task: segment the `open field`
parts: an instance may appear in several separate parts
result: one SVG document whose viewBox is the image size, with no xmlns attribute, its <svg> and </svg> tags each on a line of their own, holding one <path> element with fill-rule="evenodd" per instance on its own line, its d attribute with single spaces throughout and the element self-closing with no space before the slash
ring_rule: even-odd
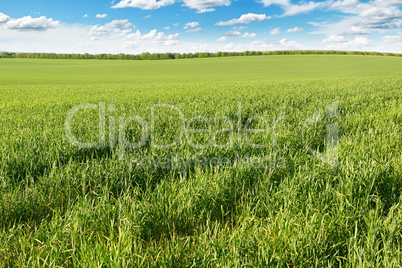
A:
<svg viewBox="0 0 402 268">
<path fill-rule="evenodd" d="M 85 267 L 254 267 L 402 267 L 402 58 L 365 56 L 291 55 L 149 61 L 42 60 L 0 59 L 0 267 L 80 266 Z M 99 143 L 90 148 L 79 148 L 72 137 L 82 142 Z M 93 104 L 72 114 L 73 108 L 85 103 Z M 174 146 L 160 147 L 172 143 L 181 137 Z M 255 133 L 252 129 L 268 130 Z"/>
</svg>

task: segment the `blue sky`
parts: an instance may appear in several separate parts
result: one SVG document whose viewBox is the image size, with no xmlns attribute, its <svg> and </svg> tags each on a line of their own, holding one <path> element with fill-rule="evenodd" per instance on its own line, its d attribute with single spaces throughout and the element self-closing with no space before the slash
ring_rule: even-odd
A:
<svg viewBox="0 0 402 268">
<path fill-rule="evenodd" d="M 112 1 L 94 0 L 80 1 L 20 0 L 18 1 L 3 1 L 0 6 L 0 51 L 27 52 L 84 53 L 127 53 L 136 54 L 144 52 L 202 52 L 260 50 L 317 49 L 352 50 L 390 52 L 402 53 L 402 0 L 374 0 L 370 1 L 348 0 L 303 1 L 287 0 L 234 0 L 118 0 Z"/>
</svg>

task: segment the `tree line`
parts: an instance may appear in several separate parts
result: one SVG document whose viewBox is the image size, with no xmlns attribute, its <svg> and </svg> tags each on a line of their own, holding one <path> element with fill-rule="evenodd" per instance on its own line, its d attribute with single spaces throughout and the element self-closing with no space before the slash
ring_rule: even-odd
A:
<svg viewBox="0 0 402 268">
<path fill-rule="evenodd" d="M 402 54 L 373 52 L 350 51 L 304 50 L 285 50 L 283 51 L 256 51 L 234 52 L 220 52 L 212 53 L 208 52 L 186 53 L 152 53 L 146 52 L 139 54 L 91 54 L 87 53 L 83 54 L 68 54 L 46 53 L 25 53 L 3 52 L 0 54 L 0 58 L 19 58 L 54 59 L 92 59 L 115 60 L 158 60 L 173 59 L 196 58 L 222 57 L 235 56 L 273 55 L 291 55 L 314 54 L 326 54 L 349 55 L 361 55 L 384 56 L 395 56 L 402 57 Z"/>
</svg>

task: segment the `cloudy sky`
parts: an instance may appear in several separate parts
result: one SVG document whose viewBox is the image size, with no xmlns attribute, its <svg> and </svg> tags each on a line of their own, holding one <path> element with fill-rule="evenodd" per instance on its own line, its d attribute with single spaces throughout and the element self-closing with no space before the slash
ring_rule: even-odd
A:
<svg viewBox="0 0 402 268">
<path fill-rule="evenodd" d="M 27 52 L 84 53 L 125 53 L 136 54 L 144 52 L 187 52 L 303 49 L 322 49 L 397 52 L 402 53 L 402 0 L 374 0 L 370 1 L 348 0 L 303 1 L 293 0 L 154 0 L 118 0 L 114 1 L 94 0 L 78 1 L 20 0 L 18 1 L 3 1 L 0 5 L 0 51 Z"/>
</svg>

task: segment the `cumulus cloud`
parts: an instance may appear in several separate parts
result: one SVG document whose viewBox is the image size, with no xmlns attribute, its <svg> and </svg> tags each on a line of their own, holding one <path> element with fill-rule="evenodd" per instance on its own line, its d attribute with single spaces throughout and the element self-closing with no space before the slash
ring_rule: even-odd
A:
<svg viewBox="0 0 402 268">
<path fill-rule="evenodd" d="M 221 37 L 216 40 L 220 42 L 222 41 L 226 41 L 228 37 L 232 37 L 249 38 L 253 38 L 257 36 L 257 34 L 255 33 L 249 33 L 247 32 L 242 35 L 239 31 L 227 31 L 229 32 L 225 32 L 222 37 Z"/>
<path fill-rule="evenodd" d="M 220 21 L 215 24 L 215 25 L 222 26 L 234 25 L 241 24 L 247 24 L 253 22 L 257 22 L 271 19 L 271 17 L 264 14 L 260 14 L 248 13 L 249 14 L 244 14 L 240 16 L 240 18 L 227 21 Z"/>
<path fill-rule="evenodd" d="M 88 16 L 88 14 L 83 15 L 84 18 L 87 18 Z"/>
<path fill-rule="evenodd" d="M 370 34 L 370 31 L 367 30 L 361 27 L 357 26 L 352 26 L 349 31 L 344 32 L 347 34 L 360 35 L 366 35 Z"/>
<path fill-rule="evenodd" d="M 130 7 L 134 8 L 138 8 L 146 10 L 153 9 L 157 9 L 161 7 L 173 4 L 176 0 L 163 0 L 159 1 L 153 0 L 123 0 L 118 3 L 115 5 L 111 7 L 114 8 L 126 8 Z"/>
<path fill-rule="evenodd" d="M 132 29 L 136 27 L 126 19 L 124 20 L 113 20 L 112 22 L 108 23 L 105 24 L 104 27 L 109 28 L 117 28 Z"/>
<path fill-rule="evenodd" d="M 132 29 L 136 28 L 135 26 L 126 19 L 127 20 L 114 20 L 102 26 L 97 25 L 93 26 L 90 30 L 89 36 L 92 37 L 92 40 L 96 40 L 100 37 L 107 37 L 114 38 L 120 36 L 124 36 L 130 33 Z"/>
<path fill-rule="evenodd" d="M 242 34 L 238 31 L 229 31 L 223 34 L 225 35 L 222 36 L 239 36 Z"/>
<path fill-rule="evenodd" d="M 0 24 L 8 22 L 10 19 L 10 17 L 2 13 L 0 13 Z"/>
<path fill-rule="evenodd" d="M 322 39 L 322 43 L 334 43 L 343 42 L 347 42 L 348 40 L 347 38 L 341 35 L 332 35 L 327 38 L 323 40 Z"/>
<path fill-rule="evenodd" d="M 111 8 L 128 8 L 126 7 L 138 8 L 147 10 L 152 9 L 157 9 L 169 5 L 174 4 L 177 0 L 162 0 L 158 1 L 154 0 L 122 0 Z M 203 13 L 215 11 L 214 6 L 228 6 L 231 4 L 230 0 L 182 0 L 184 5 L 192 9 L 196 9 L 198 13 Z"/>
<path fill-rule="evenodd" d="M 106 18 L 107 16 L 107 14 L 98 14 L 97 13 L 96 18 Z"/>
<path fill-rule="evenodd" d="M 270 32 L 271 35 L 275 35 L 280 34 L 280 30 L 278 26 L 277 28 L 276 28 L 271 31 Z"/>
<path fill-rule="evenodd" d="M 152 44 L 165 45 L 169 46 L 178 44 L 178 41 L 180 38 L 178 33 L 174 34 L 171 34 L 166 36 L 163 32 L 158 32 L 155 28 L 148 33 L 143 35 L 138 29 L 135 33 L 128 34 L 126 38 L 131 40 L 129 41 L 137 41 L 144 40 L 152 42 L 150 43 Z"/>
<path fill-rule="evenodd" d="M 371 44 L 371 42 L 367 37 L 363 36 L 357 36 L 353 41 L 352 39 L 351 44 L 358 46 L 362 45 L 364 45 L 362 46 Z"/>
<path fill-rule="evenodd" d="M 245 33 L 240 37 L 245 38 L 254 38 L 258 35 L 255 33 L 249 33 L 247 32 Z"/>
<path fill-rule="evenodd" d="M 184 29 L 193 28 L 199 26 L 199 23 L 197 22 L 188 22 L 187 24 L 186 22 Z"/>
<path fill-rule="evenodd" d="M 357 36 L 352 40 L 350 40 L 345 37 L 341 35 L 332 35 L 326 39 L 322 40 L 322 43 L 327 44 L 327 48 L 330 49 L 350 49 L 359 48 L 359 49 L 363 47 L 371 44 L 371 42 L 367 37 L 363 36 Z"/>
<path fill-rule="evenodd" d="M 170 28 L 171 27 L 167 26 L 163 28 L 166 30 L 170 30 Z"/>
<path fill-rule="evenodd" d="M 186 31 L 186 32 L 191 33 L 198 33 L 203 32 L 203 30 L 200 26 L 199 28 L 193 28 Z"/>
<path fill-rule="evenodd" d="M 285 38 L 284 38 L 279 41 L 279 42 L 283 47 L 288 48 L 300 48 L 301 46 L 300 44 L 295 41 L 289 40 Z"/>
<path fill-rule="evenodd" d="M 48 29 L 57 27 L 60 23 L 58 21 L 54 21 L 51 17 L 49 19 L 44 16 L 42 16 L 38 18 L 33 18 L 30 16 L 26 16 L 18 19 L 9 19 L 6 23 L 6 28 L 11 30 L 28 31 L 43 31 L 48 30 Z"/>
<path fill-rule="evenodd" d="M 295 33 L 303 31 L 303 28 L 295 27 L 293 28 L 289 29 L 288 28 L 287 33 Z"/>
<path fill-rule="evenodd" d="M 196 13 L 201 13 L 199 14 L 204 13 L 213 12 L 216 10 L 213 8 L 203 8 L 198 10 L 197 9 Z"/>
</svg>

